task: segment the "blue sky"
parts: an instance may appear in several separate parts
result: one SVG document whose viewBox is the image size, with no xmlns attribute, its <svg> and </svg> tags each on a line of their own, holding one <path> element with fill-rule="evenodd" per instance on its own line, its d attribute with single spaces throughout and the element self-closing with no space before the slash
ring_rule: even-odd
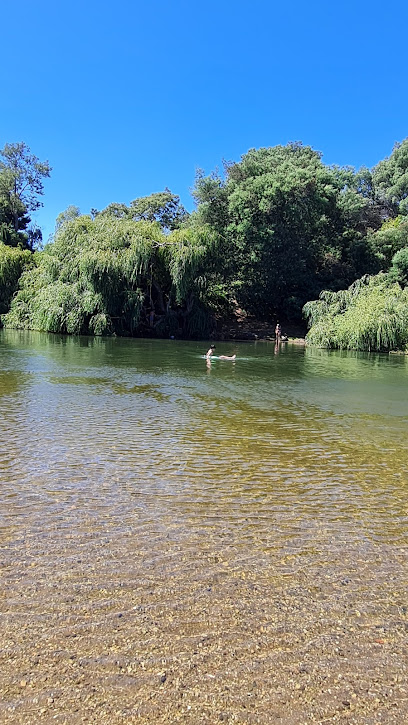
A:
<svg viewBox="0 0 408 725">
<path fill-rule="evenodd" d="M 250 148 L 280 144 L 299 140 L 322 152 L 325 163 L 370 167 L 391 153 L 394 142 L 408 137 L 408 99 L 407 50 L 408 2 L 399 0 L 386 5 L 375 0 L 332 2 L 318 0 L 285 2 L 212 0 L 202 3 L 154 0 L 142 3 L 128 0 L 105 1 L 5 0 L 2 6 L 2 56 L 0 104 L 0 148 L 7 142 L 25 141 L 41 160 L 48 159 L 54 171 L 45 185 L 44 207 L 35 215 L 46 239 L 53 230 L 56 216 L 70 204 L 78 206 L 84 214 L 115 201 L 125 203 L 168 186 L 189 209 L 194 208 L 190 193 L 197 167 L 209 172 L 226 160 L 237 160 Z"/>
</svg>

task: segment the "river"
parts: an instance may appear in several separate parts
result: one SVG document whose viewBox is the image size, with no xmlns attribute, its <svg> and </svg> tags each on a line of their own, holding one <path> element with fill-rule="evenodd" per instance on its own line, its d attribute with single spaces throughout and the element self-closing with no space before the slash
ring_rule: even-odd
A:
<svg viewBox="0 0 408 725">
<path fill-rule="evenodd" d="M 282 723 L 297 725 L 310 722 L 399 723 L 408 720 L 406 636 L 408 629 L 407 563 L 408 457 L 408 357 L 324 351 L 291 344 L 218 342 L 216 353 L 237 354 L 236 361 L 205 361 L 206 342 L 79 338 L 3 330 L 0 334 L 0 418 L 2 449 L 0 468 L 1 619 L 0 722 L 137 723 L 209 722 Z"/>
</svg>

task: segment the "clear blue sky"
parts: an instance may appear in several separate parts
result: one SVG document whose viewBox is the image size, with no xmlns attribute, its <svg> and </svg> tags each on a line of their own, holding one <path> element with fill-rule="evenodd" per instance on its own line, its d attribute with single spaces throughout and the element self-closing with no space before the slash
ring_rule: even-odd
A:
<svg viewBox="0 0 408 725">
<path fill-rule="evenodd" d="M 0 109 L 0 148 L 7 142 L 25 141 L 41 160 L 48 159 L 54 170 L 45 185 L 44 206 L 36 216 L 46 239 L 53 230 L 56 215 L 72 203 L 86 213 L 114 201 L 128 203 L 133 199 L 169 187 L 190 210 L 193 206 L 190 191 L 197 166 L 209 172 L 222 164 L 222 159 L 237 160 L 250 148 L 280 144 L 299 140 L 322 152 L 325 163 L 369 167 L 390 154 L 394 143 L 408 137 L 408 96 L 407 51 L 408 1 L 397 0 L 387 4 L 373 0 L 330 2 L 326 0 L 279 2 L 272 0 L 208 0 L 199 4 L 187 0 L 139 2 L 132 1 L 56 0 L 5 0 L 1 10 L 2 42 Z"/>
</svg>

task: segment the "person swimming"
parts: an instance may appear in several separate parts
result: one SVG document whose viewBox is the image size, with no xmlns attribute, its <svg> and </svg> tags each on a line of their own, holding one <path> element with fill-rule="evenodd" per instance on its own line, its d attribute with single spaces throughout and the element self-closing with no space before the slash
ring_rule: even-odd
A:
<svg viewBox="0 0 408 725">
<path fill-rule="evenodd" d="M 207 360 L 210 360 L 213 355 L 214 355 L 215 345 L 211 345 L 205 356 Z M 230 360 L 234 360 L 236 359 L 236 355 L 231 356 L 221 355 L 217 358 L 220 359 Z"/>
</svg>

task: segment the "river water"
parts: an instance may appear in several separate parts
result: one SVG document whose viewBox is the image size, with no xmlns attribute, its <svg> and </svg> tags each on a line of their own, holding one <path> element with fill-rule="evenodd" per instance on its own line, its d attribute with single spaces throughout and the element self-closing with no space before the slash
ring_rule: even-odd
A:
<svg viewBox="0 0 408 725">
<path fill-rule="evenodd" d="M 299 724 L 309 722 L 399 723 L 407 720 L 405 641 L 408 629 L 407 563 L 408 459 L 408 357 L 323 351 L 292 344 L 218 342 L 216 352 L 238 355 L 236 361 L 204 360 L 205 342 L 78 338 L 1 330 L 0 335 L 0 418 L 2 449 L 0 461 L 0 529 L 2 588 L 0 611 L 3 618 L 0 722 L 46 722 L 279 722 Z"/>
</svg>

